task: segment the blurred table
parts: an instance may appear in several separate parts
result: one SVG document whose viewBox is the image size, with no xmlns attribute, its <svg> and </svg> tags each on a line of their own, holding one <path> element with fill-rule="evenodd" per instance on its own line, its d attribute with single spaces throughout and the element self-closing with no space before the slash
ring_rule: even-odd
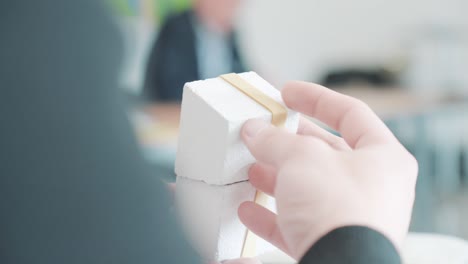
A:
<svg viewBox="0 0 468 264">
<path fill-rule="evenodd" d="M 137 134 L 139 140 L 143 147 L 160 147 L 164 148 L 169 147 L 174 147 L 177 140 L 180 116 L 180 104 L 172 103 L 161 104 L 157 104 L 145 106 L 141 109 L 137 109 L 133 114 L 132 118 Z"/>
<path fill-rule="evenodd" d="M 177 129 L 179 125 L 180 115 L 180 103 L 159 103 L 156 104 L 145 106 L 143 111 L 155 118 L 160 122 L 173 129 Z"/>
<path fill-rule="evenodd" d="M 337 88 L 336 91 L 359 99 L 366 103 L 383 119 L 390 119 L 398 117 L 419 114 L 452 104 L 459 104 L 464 102 L 468 102 L 468 97 L 464 96 L 445 96 L 434 94 L 419 94 L 402 89 L 389 87 L 385 88 L 365 87 L 356 87 Z"/>
<path fill-rule="evenodd" d="M 168 180 L 174 180 L 173 165 L 175 160 L 178 131 L 180 115 L 180 104 L 158 104 L 150 105 L 137 109 L 130 114 L 131 119 L 135 128 L 137 136 L 146 159 L 151 163 L 162 177 Z"/>
</svg>

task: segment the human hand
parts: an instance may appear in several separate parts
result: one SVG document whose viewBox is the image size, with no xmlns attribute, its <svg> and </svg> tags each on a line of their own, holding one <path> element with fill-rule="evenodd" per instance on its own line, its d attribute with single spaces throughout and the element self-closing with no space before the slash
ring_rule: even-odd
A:
<svg viewBox="0 0 468 264">
<path fill-rule="evenodd" d="M 399 248 L 407 233 L 415 194 L 415 187 L 418 169 L 416 160 L 398 141 L 391 132 L 367 105 L 356 99 L 340 94 L 318 85 L 301 82 L 291 82 L 285 86 L 282 92 L 283 99 L 289 108 L 318 119 L 339 132 L 343 138 L 334 135 L 305 119 L 301 120 L 297 135 L 289 133 L 260 120 L 251 120 L 244 125 L 241 135 L 245 143 L 258 162 L 249 170 L 250 182 L 258 189 L 276 198 L 278 215 L 252 202 L 244 202 L 239 209 L 239 218 L 251 230 L 295 258 L 300 259 L 314 243 L 327 233 L 337 228 L 352 225 L 368 226 L 386 235 Z"/>
</svg>

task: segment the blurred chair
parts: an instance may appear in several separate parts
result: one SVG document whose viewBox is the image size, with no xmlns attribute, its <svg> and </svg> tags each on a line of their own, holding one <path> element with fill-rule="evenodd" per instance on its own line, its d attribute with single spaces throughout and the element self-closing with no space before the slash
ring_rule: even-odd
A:
<svg viewBox="0 0 468 264">
<path fill-rule="evenodd" d="M 358 83 L 359 84 L 366 84 L 377 88 L 382 86 L 386 87 L 395 85 L 397 82 L 398 76 L 393 72 L 383 67 L 371 67 L 367 69 L 364 69 L 356 67 L 346 68 L 336 69 L 332 70 L 325 74 L 320 83 L 328 87 L 347 86 Z"/>
</svg>

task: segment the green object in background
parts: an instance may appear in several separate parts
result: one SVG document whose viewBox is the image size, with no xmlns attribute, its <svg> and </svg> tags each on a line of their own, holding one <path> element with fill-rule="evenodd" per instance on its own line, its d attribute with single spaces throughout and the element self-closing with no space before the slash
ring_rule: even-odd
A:
<svg viewBox="0 0 468 264">
<path fill-rule="evenodd" d="M 191 6 L 191 0 L 107 0 L 112 9 L 118 14 L 116 15 L 131 17 L 144 17 L 149 15 L 147 14 L 153 14 L 153 16 L 147 18 L 150 20 L 154 20 L 154 22 L 158 24 L 162 22 L 166 17 L 172 13 L 176 12 L 180 12 L 187 9 Z M 144 12 L 146 7 L 151 7 L 153 10 L 146 12 Z"/>
<path fill-rule="evenodd" d="M 166 16 L 171 14 L 172 13 L 176 12 L 180 12 L 190 7 L 192 1 L 188 0 L 156 0 L 156 4 L 154 5 L 156 9 L 155 12 L 156 16 L 161 20 L 159 22 L 163 21 Z"/>
<path fill-rule="evenodd" d="M 123 0 L 108 0 L 109 4 L 111 7 L 118 15 L 131 16 L 135 15 L 135 10 L 132 10 L 130 3 L 135 1 Z"/>
</svg>

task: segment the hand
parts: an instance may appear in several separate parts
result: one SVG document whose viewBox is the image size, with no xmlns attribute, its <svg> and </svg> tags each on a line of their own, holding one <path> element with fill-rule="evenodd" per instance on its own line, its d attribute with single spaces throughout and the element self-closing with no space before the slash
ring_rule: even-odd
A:
<svg viewBox="0 0 468 264">
<path fill-rule="evenodd" d="M 275 197 L 277 204 L 277 215 L 252 202 L 243 203 L 239 209 L 239 216 L 242 222 L 255 233 L 272 243 L 296 259 L 300 259 L 313 244 L 330 231 L 343 226 L 357 225 L 370 227 L 387 236 L 398 248 L 407 234 L 414 199 L 417 174 L 417 163 L 413 156 L 402 146 L 385 125 L 371 110 L 368 106 L 358 100 L 332 91 L 317 85 L 300 82 L 293 82 L 286 85 L 282 92 L 283 99 L 289 108 L 318 119 L 339 132 L 342 138 L 330 133 L 306 119 L 302 119 L 296 135 L 259 120 L 251 120 L 244 125 L 241 135 L 245 143 L 258 162 L 249 171 L 250 182 L 258 189 Z"/>
</svg>

